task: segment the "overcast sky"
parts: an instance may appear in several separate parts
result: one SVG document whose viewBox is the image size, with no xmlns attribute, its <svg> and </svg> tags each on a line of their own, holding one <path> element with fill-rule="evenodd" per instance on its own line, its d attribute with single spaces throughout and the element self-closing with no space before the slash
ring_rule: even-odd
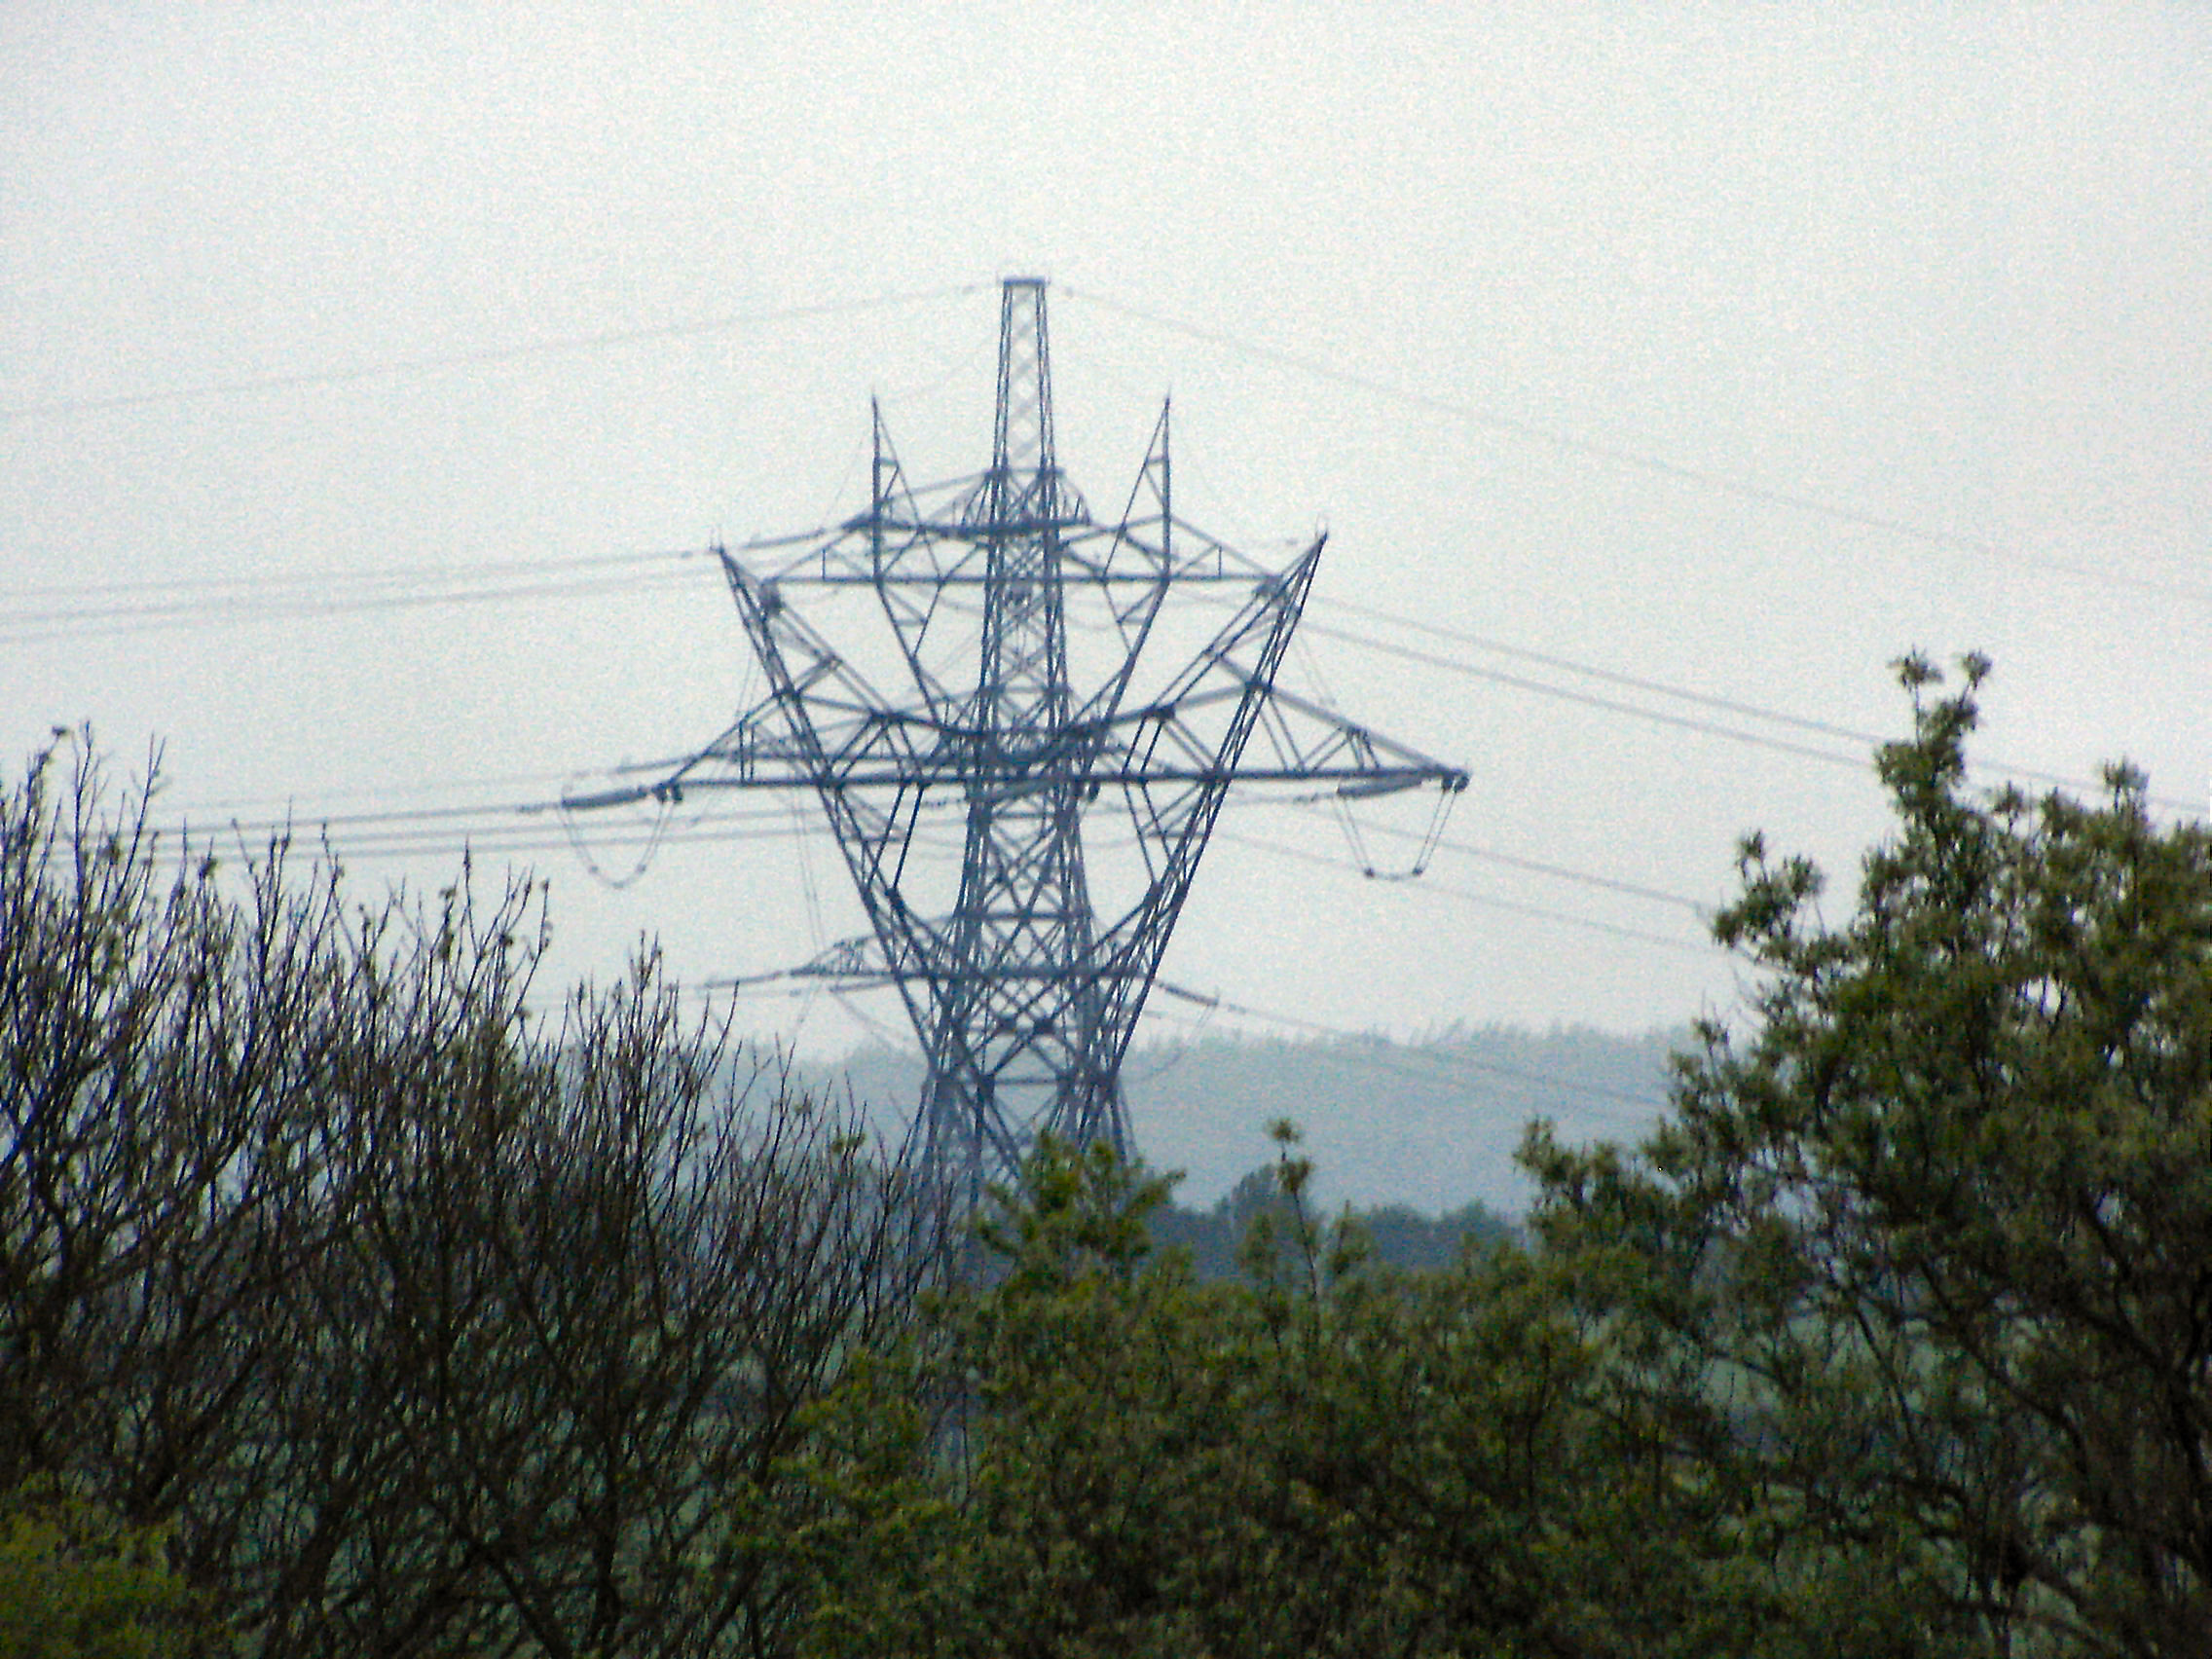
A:
<svg viewBox="0 0 2212 1659">
<path fill-rule="evenodd" d="M 620 762 L 704 743 L 756 685 L 729 599 L 705 559 L 640 559 L 818 524 L 860 503 L 871 392 L 916 477 L 952 476 L 987 460 L 998 277 L 1049 276 L 1062 461 L 1094 504 L 1120 502 L 1165 393 L 1175 397 L 1179 509 L 1263 558 L 1331 532 L 1294 682 L 1473 774 L 1423 882 L 1364 882 L 1328 818 L 1258 800 L 1230 810 L 1163 972 L 1176 984 L 1323 1025 L 1413 1033 L 1464 1020 L 1647 1029 L 1734 1006 L 1739 970 L 1705 946 L 1695 910 L 1729 893 L 1735 837 L 1755 826 L 1849 877 L 1885 818 L 1859 738 L 1904 724 L 1889 663 L 1904 650 L 1994 656 L 1984 755 L 2026 773 L 2090 780 L 2108 757 L 2134 758 L 2170 813 L 2203 811 L 2212 753 L 2202 703 L 2212 629 L 2212 19 L 2205 7 L 1096 6 L 116 7 L 15 1 L 0 13 L 0 746 L 12 772 L 52 725 L 89 720 L 126 763 L 165 742 L 172 820 L 471 812 L 332 828 L 360 880 L 439 882 L 460 832 L 534 834 L 552 886 L 557 974 L 607 973 L 647 933 L 690 980 L 785 967 L 864 923 L 807 803 L 745 802 L 742 839 L 683 814 L 632 883 L 645 816 L 559 825 L 498 814 Z M 830 1051 L 861 1029 L 832 1004 L 757 997 L 740 1024 Z M 1196 1006 L 1157 1000 L 1156 1035 L 1187 1029 Z"/>
</svg>

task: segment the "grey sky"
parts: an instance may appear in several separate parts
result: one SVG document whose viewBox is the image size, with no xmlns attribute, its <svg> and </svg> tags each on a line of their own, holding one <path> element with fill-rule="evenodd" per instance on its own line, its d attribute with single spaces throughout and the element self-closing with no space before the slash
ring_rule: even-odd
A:
<svg viewBox="0 0 2212 1659">
<path fill-rule="evenodd" d="M 1062 458 L 1094 503 L 1119 502 L 1160 398 L 1176 397 L 1179 498 L 1191 516 L 1258 554 L 1330 528 L 1314 623 L 1396 642 L 1493 674 L 1851 755 L 1862 747 L 1492 649 L 1497 645 L 1852 729 L 1892 733 L 1903 719 L 1888 660 L 1974 648 L 1995 656 L 1985 752 L 2037 772 L 2088 777 L 2123 753 L 2162 796 L 2200 808 L 2212 773 L 2201 677 L 2212 645 L 2212 15 L 2199 7 L 10 7 L 0 19 L 0 750 L 13 767 L 51 725 L 89 718 L 121 756 L 168 741 L 169 808 L 204 826 L 283 809 L 302 817 L 502 802 L 705 739 L 748 684 L 743 637 L 705 562 L 614 568 L 604 592 L 276 616 L 275 583 L 325 579 L 333 598 L 397 567 L 573 560 L 703 546 L 822 522 L 861 489 L 867 395 L 878 391 L 910 469 L 942 477 L 984 459 L 996 277 L 1051 276 Z M 1459 851 L 1422 885 L 1361 882 L 1328 821 L 1287 806 L 1237 808 L 1226 819 L 1166 977 L 1264 1009 L 1393 1031 L 1489 1019 L 1637 1028 L 1727 1007 L 1735 970 L 1701 947 L 1684 909 Z M 1316 630 L 1295 672 L 1350 711 L 1474 772 L 1450 832 L 1460 843 L 1708 903 L 1727 893 L 1734 837 L 1748 827 L 1845 877 L 1882 823 L 1865 772 L 1448 669 L 1418 666 Z M 668 845 L 634 885 L 603 888 L 558 848 L 536 860 L 553 877 L 560 972 L 611 971 L 627 940 L 656 932 L 687 977 L 779 967 L 857 929 L 858 910 L 827 840 Z M 251 580 L 244 619 L 205 608 L 210 589 L 109 596 L 128 606 L 193 598 L 182 627 L 37 620 L 103 584 Z M 140 396 L 439 361 L 447 366 L 204 395 Z M 499 356 L 510 348 L 739 318 L 696 332 Z M 360 859 L 364 879 L 435 878 L 454 862 Z M 805 1009 L 807 1043 L 834 1044 L 855 1028 L 833 1010 Z M 1480 645 L 1371 620 L 1352 606 L 1455 629 Z M 802 1005 L 766 1001 L 746 1023 L 790 1031 Z"/>
</svg>

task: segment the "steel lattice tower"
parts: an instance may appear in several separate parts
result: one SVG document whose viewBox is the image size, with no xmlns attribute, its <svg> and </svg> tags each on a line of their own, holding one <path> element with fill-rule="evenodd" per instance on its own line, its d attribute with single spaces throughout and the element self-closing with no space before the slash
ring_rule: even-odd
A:
<svg viewBox="0 0 2212 1659">
<path fill-rule="evenodd" d="M 930 488 L 910 488 L 876 409 L 869 506 L 830 532 L 739 549 L 786 553 L 764 573 L 716 549 L 769 689 L 714 742 L 648 784 L 571 799 L 577 808 L 714 788 L 815 791 L 873 929 L 794 972 L 898 987 L 930 1068 L 907 1149 L 972 1201 L 986 1181 L 1009 1175 L 1040 1131 L 1130 1150 L 1118 1070 L 1229 787 L 1237 782 L 1306 783 L 1352 797 L 1430 785 L 1443 808 L 1467 777 L 1276 687 L 1275 677 L 1311 585 L 1325 536 L 1280 570 L 1269 570 L 1173 516 L 1167 409 L 1163 408 L 1124 512 L 1096 521 L 1055 458 L 1045 281 L 1023 277 L 1003 282 L 993 450 L 984 472 Z M 836 644 L 800 610 L 865 601 Z M 958 822 L 958 862 L 930 856 L 936 825 Z M 867 639 L 881 667 L 906 682 L 895 699 L 869 679 Z"/>
</svg>

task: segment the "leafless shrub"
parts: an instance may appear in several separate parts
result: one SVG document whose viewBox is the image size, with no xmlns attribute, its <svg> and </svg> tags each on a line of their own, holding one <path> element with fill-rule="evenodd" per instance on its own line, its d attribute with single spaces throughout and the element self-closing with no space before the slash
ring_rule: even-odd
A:
<svg viewBox="0 0 2212 1659">
<path fill-rule="evenodd" d="M 903 1320 L 940 1259 L 938 1219 L 849 1117 L 795 1097 L 781 1073 L 732 1067 L 721 1028 L 689 1019 L 649 953 L 611 991 L 577 990 L 558 1021 L 534 1021 L 525 1004 L 543 940 L 537 896 L 525 885 L 480 904 L 463 879 L 425 909 L 395 900 L 354 910 L 327 864 L 298 875 L 280 843 L 229 878 L 203 859 L 165 878 L 143 789 L 113 802 L 87 742 L 69 769 L 49 751 L 0 809 L 0 1486 L 42 1471 L 69 1474 L 131 1520 L 173 1520 L 180 1567 L 218 1597 L 244 1650 L 262 1653 L 707 1653 L 774 1647 L 784 1587 L 773 1526 L 780 1471 L 847 1352 Z"/>
</svg>

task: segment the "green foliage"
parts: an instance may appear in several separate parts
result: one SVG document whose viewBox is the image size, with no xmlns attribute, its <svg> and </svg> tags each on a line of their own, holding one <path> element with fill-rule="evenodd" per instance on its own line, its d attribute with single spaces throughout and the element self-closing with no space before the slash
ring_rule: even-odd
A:
<svg viewBox="0 0 2212 1659">
<path fill-rule="evenodd" d="M 183 1654 L 203 1628 L 196 1600 L 166 1567 L 165 1530 L 129 1527 L 51 1480 L 34 1480 L 0 1497 L 0 1651 L 13 1659 L 163 1659 Z"/>
<path fill-rule="evenodd" d="M 1970 792 L 1964 751 L 1985 664 L 1971 661 L 1955 694 L 1919 660 L 1900 666 L 1915 702 L 1915 735 L 1880 754 L 1899 827 L 1866 861 L 1855 913 L 1831 928 L 1817 915 L 1818 871 L 1746 843 L 1744 895 L 1718 925 L 1767 975 L 1747 1041 L 1714 1027 L 1681 1066 L 1676 1119 L 1634 1159 L 1533 1141 L 1529 1154 L 1547 1190 L 1535 1222 L 1556 1257 L 1578 1265 L 1580 1296 L 1617 1320 L 1635 1363 L 1621 1378 L 1657 1455 L 1684 1457 L 1727 1489 L 1748 1536 L 1768 1537 L 1816 1616 L 1834 1609 L 1837 1567 L 1881 1589 L 1896 1631 L 1925 1631 L 1924 1651 L 2194 1655 L 2212 1632 L 2212 841 L 2201 823 L 2160 828 L 2145 812 L 2140 778 L 2116 769 L 2102 803 Z"/>
<path fill-rule="evenodd" d="M 822 1652 L 1204 1655 L 1692 1653 L 1728 1623 L 1679 1614 L 1700 1577 L 1699 1551 L 1717 1551 L 1660 1474 L 1619 1463 L 1593 1387 L 1603 1336 L 1570 1318 L 1540 1265 L 1509 1247 L 1420 1275 L 1380 1269 L 1356 1226 L 1318 1219 L 1308 1204 L 1309 1170 L 1286 1129 L 1272 1194 L 1247 1232 L 1245 1282 L 1201 1284 L 1180 1251 L 1153 1252 L 1146 1226 L 1165 1188 L 1097 1152 L 1046 1146 L 987 1235 L 1003 1254 L 1003 1272 L 948 1300 L 936 1322 L 937 1352 L 907 1349 L 899 1382 L 872 1375 L 838 1409 L 840 1459 L 815 1469 Z M 935 1436 L 890 1402 L 933 1398 L 940 1405 Z M 927 1587 L 920 1598 L 882 1593 L 891 1584 Z"/>
<path fill-rule="evenodd" d="M 197 1641 L 255 1655 L 1067 1656 L 1570 1655 L 1601 1659 L 2171 1656 L 2203 1652 L 2212 1611 L 2212 836 L 2153 823 L 2124 769 L 2097 804 L 1970 792 L 1964 763 L 1983 664 L 1957 693 L 1913 662 L 1914 734 L 1879 756 L 1899 828 L 1866 861 L 1853 913 L 1824 921 L 1819 871 L 1746 842 L 1743 894 L 1717 927 L 1763 974 L 1748 1033 L 1709 1026 L 1677 1068 L 1675 1117 L 1639 1150 L 1527 1143 L 1543 1195 L 1531 1232 L 1440 1241 L 1400 1213 L 1322 1214 L 1297 1131 L 1197 1228 L 1168 1206 L 1170 1183 L 1092 1150 L 1047 1144 L 977 1231 L 968 1277 L 939 1285 L 933 1215 L 840 1120 L 788 1096 L 747 1107 L 712 1031 L 685 1024 L 648 959 L 614 991 L 578 994 L 554 1032 L 524 1012 L 534 931 L 527 892 L 480 909 L 462 880 L 428 909 L 353 910 L 329 871 L 296 885 L 276 856 L 226 878 L 202 862 L 159 882 L 142 807 L 103 817 L 94 770 L 56 790 L 45 756 L 0 816 L 0 1651 L 161 1656 Z"/>
<path fill-rule="evenodd" d="M 847 1404 L 848 1470 L 875 1469 L 820 1513 L 872 1585 L 927 1585 L 926 1598 L 874 1595 L 844 1636 L 931 1653 L 1850 1655 L 2199 1653 L 2208 1619 L 2205 1421 L 2212 1299 L 2212 858 L 2202 827 L 2156 828 L 2125 772 L 2101 805 L 1970 794 L 1963 778 L 1979 664 L 1955 697 L 1914 663 L 1915 735 L 1880 756 L 1900 829 L 1868 859 L 1857 913 L 1832 929 L 1817 917 L 1818 872 L 1746 844 L 1744 896 L 1719 924 L 1767 973 L 1748 1040 L 1713 1028 L 1680 1066 L 1677 1118 L 1641 1150 L 1567 1151 L 1539 1132 L 1527 1153 L 1545 1189 L 1533 1252 L 1507 1241 L 1417 1273 L 1379 1265 L 1366 1228 L 1312 1211 L 1309 1168 L 1286 1129 L 1276 1168 L 1232 1195 L 1243 1234 L 1240 1280 L 1201 1281 L 1161 1224 L 1161 1186 L 1095 1153 L 1047 1148 L 990 1233 L 1005 1271 L 947 1302 L 886 1393 Z M 858 1433 L 894 1400 L 930 1401 L 892 1444 Z"/>
<path fill-rule="evenodd" d="M 921 1659 L 979 1651 L 982 1626 L 966 1551 L 969 1530 L 924 1403 L 940 1393 L 908 1339 L 882 1353 L 860 1354 L 833 1390 L 806 1412 L 806 1439 L 781 1469 L 780 1503 L 759 1513 L 756 1524 L 788 1564 L 797 1612 L 785 1649 L 804 1659 L 840 1659 L 844 1655 L 894 1654 Z"/>
</svg>

